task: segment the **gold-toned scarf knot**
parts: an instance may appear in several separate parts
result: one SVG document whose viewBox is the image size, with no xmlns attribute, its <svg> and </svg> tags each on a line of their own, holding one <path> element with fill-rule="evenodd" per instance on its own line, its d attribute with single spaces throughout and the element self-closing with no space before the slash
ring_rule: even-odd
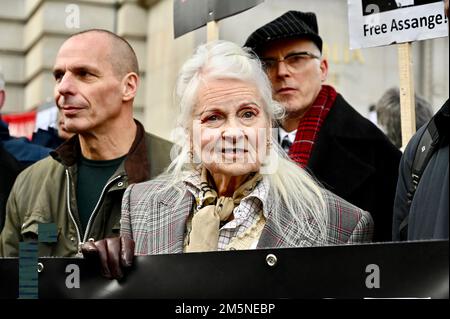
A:
<svg viewBox="0 0 450 319">
<path fill-rule="evenodd" d="M 235 191 L 232 197 L 218 196 L 216 191 L 210 187 L 210 183 L 208 180 L 208 171 L 203 167 L 201 175 L 201 187 L 199 195 L 197 199 L 197 212 L 192 216 L 191 229 L 189 236 L 189 241 L 184 252 L 194 252 L 217 251 L 218 245 L 220 222 L 228 220 L 233 212 L 234 208 L 239 205 L 241 200 L 251 192 L 263 177 L 258 173 L 254 174 Z"/>
</svg>

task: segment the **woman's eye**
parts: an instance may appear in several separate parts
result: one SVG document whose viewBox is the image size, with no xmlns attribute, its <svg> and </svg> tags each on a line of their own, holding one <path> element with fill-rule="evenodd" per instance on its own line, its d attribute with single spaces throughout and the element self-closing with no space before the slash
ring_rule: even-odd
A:
<svg viewBox="0 0 450 319">
<path fill-rule="evenodd" d="M 244 112 L 244 114 L 243 112 L 242 117 L 246 119 L 250 119 L 254 117 L 255 116 L 254 112 L 248 111 Z"/>
<path fill-rule="evenodd" d="M 220 120 L 220 117 L 217 115 L 212 115 L 203 120 L 203 122 L 214 122 Z"/>
</svg>

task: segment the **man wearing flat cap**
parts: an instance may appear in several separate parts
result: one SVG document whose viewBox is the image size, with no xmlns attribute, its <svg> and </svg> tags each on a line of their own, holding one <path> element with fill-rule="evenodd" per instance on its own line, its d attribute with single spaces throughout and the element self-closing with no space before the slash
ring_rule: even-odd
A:
<svg viewBox="0 0 450 319">
<path fill-rule="evenodd" d="M 328 62 L 322 55 L 322 40 L 319 34 L 315 13 L 290 11 L 253 32 L 246 41 L 245 46 L 251 48 L 261 60 L 268 76 L 272 82 L 274 99 L 281 103 L 286 110 L 286 117 L 280 122 L 279 133 L 279 141 L 292 160 L 308 170 L 328 189 L 355 205 L 371 213 L 375 224 L 374 241 L 390 241 L 393 205 L 401 153 L 374 124 L 359 114 L 333 87 L 324 84 L 328 73 Z"/>
</svg>

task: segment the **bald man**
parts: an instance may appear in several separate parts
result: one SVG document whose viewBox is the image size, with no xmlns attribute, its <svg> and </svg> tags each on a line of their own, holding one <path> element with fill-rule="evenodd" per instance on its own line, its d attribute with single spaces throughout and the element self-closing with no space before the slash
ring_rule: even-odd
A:
<svg viewBox="0 0 450 319">
<path fill-rule="evenodd" d="M 56 223 L 58 231 L 57 243 L 52 244 L 39 244 L 39 256 L 76 256 L 82 243 L 119 235 L 121 202 L 123 193 L 128 185 L 148 180 L 162 172 L 169 162 L 171 143 L 145 132 L 142 124 L 133 119 L 133 102 L 138 88 L 139 78 L 138 62 L 134 51 L 127 41 L 107 30 L 89 30 L 73 35 L 65 41 L 58 52 L 53 70 L 55 82 L 54 93 L 55 101 L 63 116 L 65 129 L 75 135 L 58 148 L 46 159 L 33 165 L 19 175 L 13 187 L 7 205 L 7 215 L 4 229 L 0 236 L 0 256 L 18 256 L 19 241 L 37 240 L 38 223 Z"/>
</svg>

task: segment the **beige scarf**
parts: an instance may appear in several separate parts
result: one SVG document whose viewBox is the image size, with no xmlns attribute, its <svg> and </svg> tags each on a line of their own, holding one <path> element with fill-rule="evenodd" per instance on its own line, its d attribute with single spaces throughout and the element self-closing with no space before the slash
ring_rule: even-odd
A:
<svg viewBox="0 0 450 319">
<path fill-rule="evenodd" d="M 191 225 L 191 231 L 189 235 L 189 241 L 185 248 L 185 252 L 194 252 L 217 251 L 218 245 L 220 222 L 228 220 L 235 207 L 239 205 L 241 200 L 251 192 L 263 177 L 258 173 L 252 176 L 235 191 L 232 197 L 226 197 L 222 196 L 218 198 L 217 192 L 211 187 L 208 181 L 208 171 L 203 167 L 201 175 L 201 188 L 198 203 L 197 212 L 193 215 Z"/>
</svg>

